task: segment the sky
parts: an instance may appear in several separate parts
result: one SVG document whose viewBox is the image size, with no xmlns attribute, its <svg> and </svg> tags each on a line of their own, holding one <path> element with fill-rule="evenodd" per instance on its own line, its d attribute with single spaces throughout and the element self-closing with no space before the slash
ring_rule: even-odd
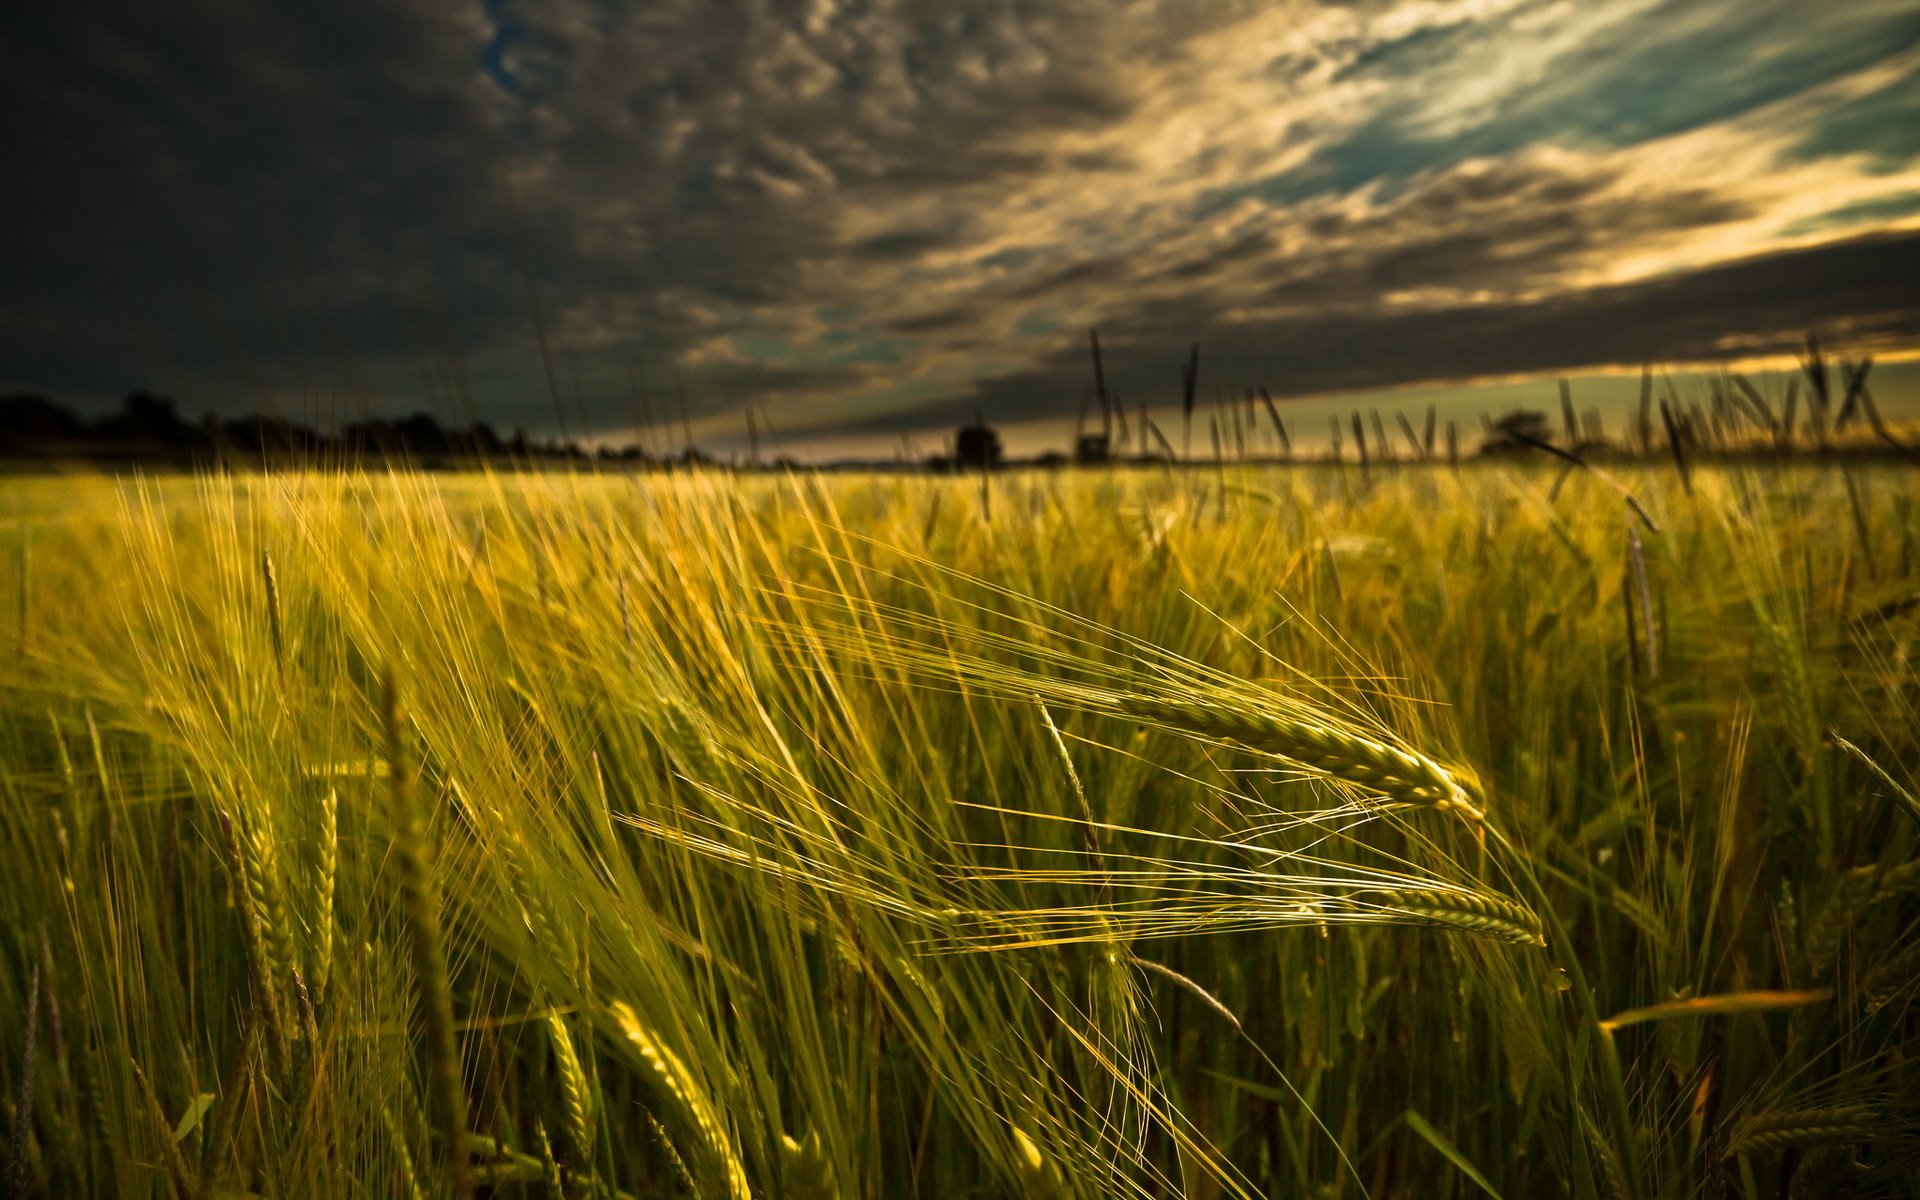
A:
<svg viewBox="0 0 1920 1200">
<path fill-rule="evenodd" d="M 1920 413 L 1920 8 L 1905 0 L 655 0 L 640 4 L 435 0 L 289 3 L 14 0 L 0 14 L 0 391 L 33 390 L 95 412 L 136 387 L 168 392 L 187 414 L 261 411 L 321 423 L 420 410 L 543 434 L 740 447 L 750 408 L 769 445 L 810 457 L 928 448 L 976 414 L 1002 427 L 1016 451 L 1065 443 L 1093 388 L 1086 331 L 1099 328 L 1110 390 L 1174 431 L 1188 345 L 1199 342 L 1201 400 L 1263 384 L 1305 431 L 1357 405 L 1461 415 L 1525 405 L 1557 411 L 1554 377 L 1569 376 L 1581 404 L 1627 396 L 1646 361 L 1680 372 L 1787 367 L 1809 329 L 1842 353 L 1875 355 L 1874 394 L 1891 417 Z"/>
</svg>

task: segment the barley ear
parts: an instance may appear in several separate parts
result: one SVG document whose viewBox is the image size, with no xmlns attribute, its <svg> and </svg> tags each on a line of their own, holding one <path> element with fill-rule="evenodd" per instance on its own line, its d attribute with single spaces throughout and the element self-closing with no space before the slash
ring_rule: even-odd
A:
<svg viewBox="0 0 1920 1200">
<path fill-rule="evenodd" d="M 592 1110 L 593 1092 L 565 1022 L 556 1012 L 546 1017 L 546 1025 L 555 1054 L 566 1107 L 566 1133 L 571 1153 L 568 1164 L 576 1168 L 575 1174 L 584 1172 L 592 1159 L 594 1126 Z"/>
<path fill-rule="evenodd" d="M 173 1195 L 184 1200 L 199 1196 L 198 1182 L 173 1136 L 172 1127 L 148 1078 L 138 1061 L 129 1056 L 128 1060 L 140 1091 L 149 1117 L 161 1142 L 162 1156 Z"/>
<path fill-rule="evenodd" d="M 1448 927 L 1517 944 L 1545 946 L 1542 922 L 1536 913 L 1510 900 L 1484 893 L 1444 890 L 1404 889 L 1379 893 L 1377 900 L 1390 914 L 1422 924 Z"/>
<path fill-rule="evenodd" d="M 1889 1136 L 1888 1121 L 1876 1110 L 1863 1104 L 1820 1108 L 1768 1111 L 1752 1115 L 1737 1125 L 1728 1143 L 1727 1158 L 1801 1145 L 1879 1141 Z"/>
<path fill-rule="evenodd" d="M 609 1009 L 623 1036 L 636 1050 L 659 1086 L 675 1100 L 724 1174 L 729 1200 L 750 1200 L 744 1166 L 715 1106 L 679 1056 L 640 1021 L 634 1010 L 623 1002 L 616 1002 Z"/>
<path fill-rule="evenodd" d="M 263 922 L 246 850 L 230 814 L 218 813 L 227 863 L 232 880 L 234 905 L 240 914 L 243 940 L 259 993 L 259 1008 L 276 1063 L 283 1074 L 290 1068 L 290 1057 L 277 982 L 277 967 L 272 957 L 269 938 L 263 928 Z"/>
<path fill-rule="evenodd" d="M 279 588 L 272 558 L 269 553 L 263 551 L 261 555 L 261 566 L 269 627 L 270 641 L 277 670 L 284 676 L 286 669 L 286 657 Z"/>
<path fill-rule="evenodd" d="M 1596 1188 L 1603 1200 L 1615 1200 L 1625 1194 L 1620 1166 L 1616 1153 L 1603 1136 L 1597 1124 L 1583 1108 L 1578 1108 L 1578 1120 L 1595 1178 Z"/>
<path fill-rule="evenodd" d="M 805 1138 L 797 1140 L 784 1132 L 780 1140 L 781 1157 L 783 1166 L 782 1179 L 786 1194 L 796 1200 L 840 1200 L 841 1192 L 836 1179 L 833 1164 L 823 1148 L 817 1127 L 810 1130 Z"/>
<path fill-rule="evenodd" d="M 1015 1164 L 1023 1195 L 1028 1200 L 1067 1200 L 1071 1193 L 1056 1163 L 1048 1159 L 1031 1137 L 1016 1126 L 1012 1131 L 1015 1145 Z"/>
<path fill-rule="evenodd" d="M 418 1171 L 404 1130 L 389 1108 L 383 1108 L 382 1116 L 398 1162 L 398 1166 L 408 1188 L 406 1195 L 411 1200 L 425 1200 L 425 1194 L 420 1185 Z"/>
<path fill-rule="evenodd" d="M 431 1105 L 440 1132 L 445 1170 L 456 1200 L 469 1200 L 472 1195 L 465 1104 L 453 1018 L 450 978 L 441 931 L 438 898 L 433 877 L 425 821 L 414 800 L 412 775 L 404 760 L 401 719 L 393 676 L 388 672 L 382 681 L 382 699 L 393 827 L 392 853 L 399 878 L 426 1031 Z"/>
<path fill-rule="evenodd" d="M 1479 786 L 1468 773 L 1453 770 L 1410 748 L 1392 745 L 1336 723 L 1238 699 L 1231 703 L 1208 699 L 1137 695 L 1121 697 L 1116 706 L 1121 714 L 1156 721 L 1174 729 L 1232 741 L 1301 766 L 1323 776 L 1360 786 L 1407 804 L 1455 813 L 1474 821 L 1484 820 Z"/>
<path fill-rule="evenodd" d="M 338 793 L 330 788 L 321 803 L 317 867 L 315 881 L 314 960 L 311 966 L 315 994 L 324 997 L 331 975 L 335 926 L 334 903 L 338 870 Z"/>
</svg>

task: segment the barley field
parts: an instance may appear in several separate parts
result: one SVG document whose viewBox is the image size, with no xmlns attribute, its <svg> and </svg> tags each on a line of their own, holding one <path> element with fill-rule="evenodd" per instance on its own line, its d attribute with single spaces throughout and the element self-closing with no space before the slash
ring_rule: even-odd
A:
<svg viewBox="0 0 1920 1200">
<path fill-rule="evenodd" d="M 298 472 L 156 479 L 38 478 L 0 482 L 0 1189 L 39 1196 L 760 1198 L 1021 1197 L 1899 1197 L 1920 1194 L 1920 473 L 1813 462 L 1780 468 L 1620 466 L 1616 483 L 1549 464 L 1024 472 L 995 476 Z"/>
</svg>

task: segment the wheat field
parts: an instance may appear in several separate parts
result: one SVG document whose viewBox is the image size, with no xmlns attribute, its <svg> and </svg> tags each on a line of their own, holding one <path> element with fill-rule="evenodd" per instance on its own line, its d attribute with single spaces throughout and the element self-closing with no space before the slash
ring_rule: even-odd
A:
<svg viewBox="0 0 1920 1200">
<path fill-rule="evenodd" d="M 162 479 L 38 478 L 0 482 L 0 1186 L 15 1195 L 233 1197 L 1371 1197 L 1894 1197 L 1920 1194 L 1920 524 L 1912 470 L 1813 463 L 1774 469 L 1621 467 L 1637 509 L 1595 477 L 1524 465 L 1019 472 L 991 477 L 306 471 Z"/>
</svg>

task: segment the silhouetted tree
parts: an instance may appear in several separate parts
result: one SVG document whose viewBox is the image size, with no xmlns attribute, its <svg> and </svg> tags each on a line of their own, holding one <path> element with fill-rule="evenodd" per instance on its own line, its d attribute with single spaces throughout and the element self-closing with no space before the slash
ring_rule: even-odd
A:
<svg viewBox="0 0 1920 1200">
<path fill-rule="evenodd" d="M 394 427 L 397 444 L 396 449 L 415 456 L 426 457 L 443 457 L 449 453 L 451 446 L 447 435 L 435 418 L 426 413 L 416 412 L 398 422 Z"/>
<path fill-rule="evenodd" d="M 96 432 L 102 437 L 118 441 L 171 449 L 191 446 L 201 441 L 198 432 L 177 417 L 173 400 L 137 390 L 125 397 L 121 411 L 105 418 L 96 425 Z"/>
<path fill-rule="evenodd" d="M 81 421 L 72 413 L 42 396 L 22 393 L 0 397 L 0 452 L 26 453 L 51 444 L 69 442 L 83 437 L 86 431 Z"/>
</svg>

